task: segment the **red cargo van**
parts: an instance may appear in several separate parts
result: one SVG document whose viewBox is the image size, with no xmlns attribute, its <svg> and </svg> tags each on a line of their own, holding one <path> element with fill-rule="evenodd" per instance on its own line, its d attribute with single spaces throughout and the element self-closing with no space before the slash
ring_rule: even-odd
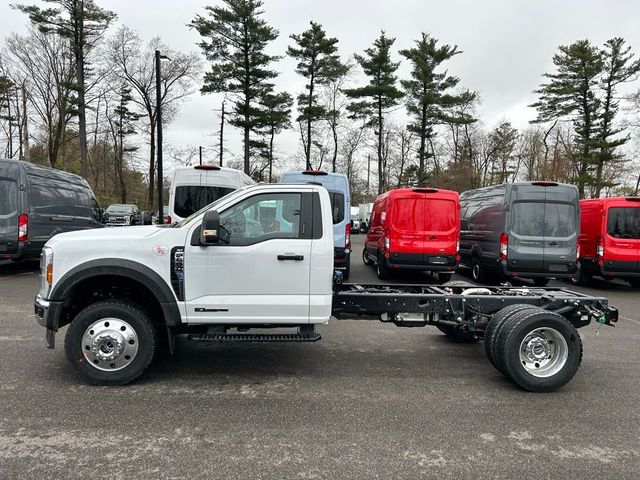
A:
<svg viewBox="0 0 640 480">
<path fill-rule="evenodd" d="M 437 272 L 441 282 L 448 281 L 459 263 L 459 234 L 460 217 L 459 196 L 457 192 L 430 188 L 406 188 L 391 190 L 377 197 L 374 203 L 369 227 L 363 252 L 363 262 L 368 265 L 376 265 L 379 279 L 386 279 L 392 271 L 400 269 L 412 269 Z"/>
<path fill-rule="evenodd" d="M 588 199 L 580 200 L 580 213 L 581 233 L 579 239 L 579 271 L 572 281 L 579 284 L 588 284 L 592 276 L 600 276 L 606 279 L 619 278 L 625 279 L 634 287 L 640 287 L 640 197 L 618 197 L 614 198 Z"/>
</svg>

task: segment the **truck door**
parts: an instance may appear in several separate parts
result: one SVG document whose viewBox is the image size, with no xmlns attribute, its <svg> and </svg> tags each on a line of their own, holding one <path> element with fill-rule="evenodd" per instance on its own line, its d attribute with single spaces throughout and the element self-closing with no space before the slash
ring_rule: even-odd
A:
<svg viewBox="0 0 640 480">
<path fill-rule="evenodd" d="M 233 205 L 220 212 L 220 244 L 206 247 L 186 245 L 184 263 L 185 304 L 189 323 L 221 323 L 300 324 L 309 322 L 309 295 L 312 236 L 311 231 L 311 195 L 298 192 L 265 192 L 243 198 Z M 286 222 L 273 222 L 273 208 L 281 212 Z M 198 229 L 200 225 L 193 225 L 192 230 Z"/>
</svg>

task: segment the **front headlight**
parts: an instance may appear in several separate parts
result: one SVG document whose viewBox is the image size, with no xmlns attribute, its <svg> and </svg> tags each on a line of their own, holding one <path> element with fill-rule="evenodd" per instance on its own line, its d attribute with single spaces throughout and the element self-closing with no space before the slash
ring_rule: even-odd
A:
<svg viewBox="0 0 640 480">
<path fill-rule="evenodd" d="M 53 251 L 51 247 L 46 246 L 42 249 L 40 264 L 40 294 L 43 299 L 48 299 L 52 288 L 53 280 Z"/>
</svg>

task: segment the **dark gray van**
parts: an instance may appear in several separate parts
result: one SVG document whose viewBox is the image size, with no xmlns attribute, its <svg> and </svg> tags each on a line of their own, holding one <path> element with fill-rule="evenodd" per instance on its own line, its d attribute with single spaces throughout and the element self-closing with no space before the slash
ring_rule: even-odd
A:
<svg viewBox="0 0 640 480">
<path fill-rule="evenodd" d="M 550 278 L 570 278 L 577 270 L 577 240 L 579 233 L 579 200 L 577 188 L 571 185 L 545 181 L 506 184 L 468 191 L 460 194 L 461 212 L 460 251 L 462 264 L 471 268 L 473 279 L 480 283 L 495 281 L 504 276 L 512 277 L 531 278 L 537 286 L 544 286 Z"/>
<path fill-rule="evenodd" d="M 86 181 L 80 176 L 66 172 L 21 161 L 0 158 L 0 258 L 18 260 L 33 258 L 39 258 L 42 248 L 48 239 L 59 233 L 90 228 L 102 227 L 100 210 L 92 190 Z"/>
</svg>

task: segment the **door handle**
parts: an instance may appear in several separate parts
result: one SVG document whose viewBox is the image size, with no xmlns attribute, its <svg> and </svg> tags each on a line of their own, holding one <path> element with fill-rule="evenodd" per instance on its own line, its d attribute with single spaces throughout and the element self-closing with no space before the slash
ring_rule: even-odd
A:
<svg viewBox="0 0 640 480">
<path fill-rule="evenodd" d="M 548 242 L 548 245 L 551 246 L 558 246 L 558 243 L 553 241 L 552 242 Z"/>
<path fill-rule="evenodd" d="M 301 261 L 305 260 L 303 255 L 293 254 L 280 254 L 278 255 L 277 256 L 277 260 L 281 261 L 290 260 L 297 261 Z"/>
</svg>

